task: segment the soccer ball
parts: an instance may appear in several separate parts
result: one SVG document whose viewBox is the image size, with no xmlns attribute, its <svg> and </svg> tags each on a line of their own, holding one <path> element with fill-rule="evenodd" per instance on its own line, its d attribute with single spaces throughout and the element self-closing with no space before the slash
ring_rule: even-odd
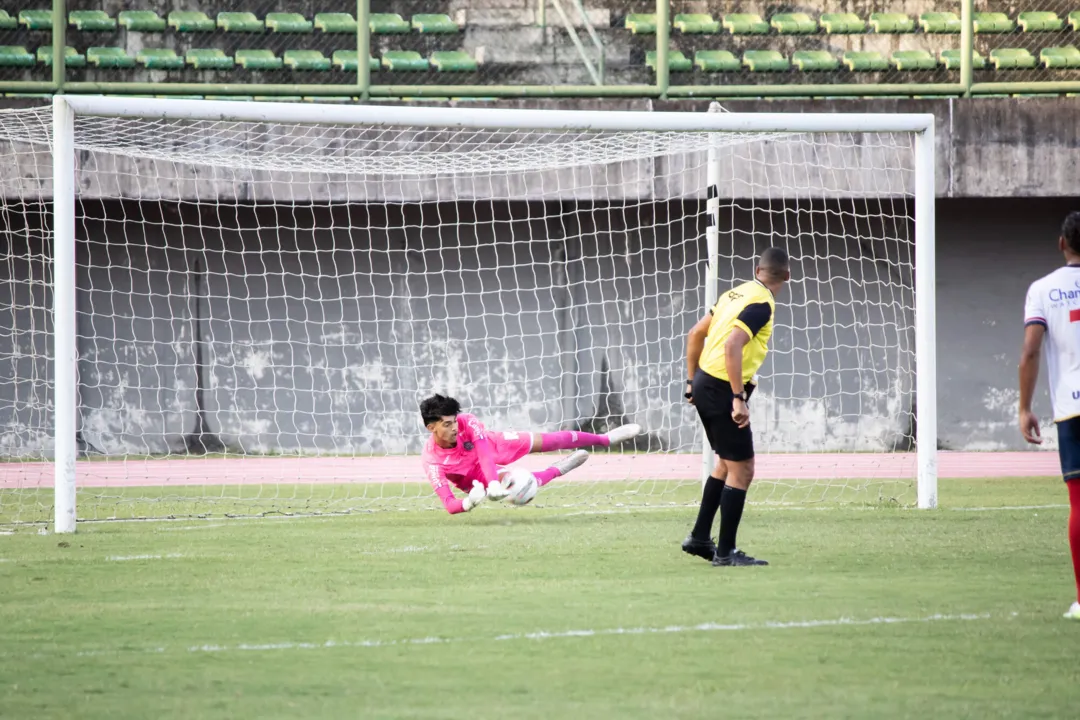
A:
<svg viewBox="0 0 1080 720">
<path fill-rule="evenodd" d="M 536 479 L 532 473 L 523 469 L 511 469 L 504 477 L 504 487 L 510 491 L 505 500 L 511 504 L 520 506 L 528 504 L 536 496 L 539 486 Z"/>
</svg>

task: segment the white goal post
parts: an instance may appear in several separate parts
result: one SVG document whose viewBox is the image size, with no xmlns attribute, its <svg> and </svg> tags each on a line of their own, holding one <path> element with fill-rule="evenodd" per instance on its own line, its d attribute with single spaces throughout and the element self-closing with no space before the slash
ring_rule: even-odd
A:
<svg viewBox="0 0 1080 720">
<path fill-rule="evenodd" d="M 354 185 L 346 193 L 357 199 L 367 192 L 397 213 L 399 196 L 403 202 L 454 186 L 456 197 L 513 197 L 533 198 L 551 198 L 552 207 L 569 208 L 591 188 L 603 188 L 605 193 L 637 183 L 643 198 L 665 195 L 674 198 L 662 211 L 643 206 L 644 201 L 607 205 L 613 235 L 616 229 L 626 233 L 625 245 L 597 251 L 597 266 L 638 264 L 630 238 L 634 222 L 689 235 L 690 221 L 674 219 L 674 208 L 700 200 L 708 219 L 703 237 L 686 238 L 690 242 L 705 241 L 704 287 L 691 288 L 697 307 L 686 309 L 687 316 L 700 316 L 716 297 L 717 282 L 730 282 L 740 275 L 771 235 L 792 246 L 794 280 L 812 276 L 798 292 L 789 315 L 793 341 L 775 337 L 777 357 L 791 357 L 793 379 L 783 381 L 772 402 L 788 406 L 808 392 L 821 419 L 809 421 L 813 426 L 834 415 L 851 425 L 850 435 L 879 432 L 876 424 L 849 417 L 853 413 L 880 414 L 882 422 L 896 423 L 908 413 L 913 431 L 916 501 L 919 508 L 934 508 L 937 503 L 936 349 L 935 332 L 935 185 L 934 116 L 929 114 L 761 113 L 702 113 L 544 110 L 386 106 L 361 106 L 112 97 L 56 96 L 52 108 L 53 314 L 53 424 L 55 482 L 54 531 L 73 532 L 76 526 L 76 487 L 81 466 L 76 438 L 79 427 L 79 357 L 76 291 L 80 287 L 76 260 L 78 176 L 76 154 L 84 151 L 75 130 L 82 119 L 100 119 L 101 144 L 90 149 L 100 154 L 119 153 L 134 157 L 124 179 L 152 197 L 157 191 L 155 184 L 181 183 L 189 181 L 162 171 L 148 172 L 151 162 L 180 162 L 196 166 L 202 161 L 197 148 L 187 143 L 185 128 L 194 127 L 207 142 L 218 142 L 214 163 L 233 163 L 270 189 L 265 191 L 287 203 L 292 196 L 288 181 L 275 179 L 274 172 L 298 173 L 310 165 L 309 194 L 313 198 L 323 191 L 317 173 L 324 173 L 332 193 L 340 171 Z M 685 335 L 681 317 L 675 331 L 665 327 L 651 300 L 640 307 L 633 305 L 638 297 L 662 296 L 664 312 L 682 312 L 676 286 L 681 277 L 702 277 L 695 274 L 671 275 L 675 255 L 649 246 L 650 258 L 637 270 L 627 271 L 630 281 L 613 301 L 605 297 L 597 318 L 624 311 L 640 323 L 625 330 L 621 344 L 638 343 L 644 354 L 653 353 L 657 358 L 633 380 L 621 381 L 641 388 L 642 417 L 651 417 L 680 437 L 691 432 L 702 442 L 696 418 L 680 405 L 683 372 L 677 350 Z M 477 363 L 485 348 L 498 355 L 510 343 L 529 345 L 527 323 L 510 328 L 506 317 L 525 312 L 526 303 L 514 304 L 522 289 L 503 285 L 505 274 L 476 281 L 496 284 L 499 311 L 489 299 L 483 307 L 484 336 L 479 350 L 468 350 L 462 364 Z M 555 297 L 555 289 L 567 287 L 568 304 L 553 298 L 552 305 L 571 318 L 576 311 L 572 287 L 588 292 L 591 276 L 559 276 L 553 260 L 521 249 L 512 251 L 511 264 L 536 276 L 529 303 Z M 562 343 L 565 338 L 604 335 L 596 344 L 615 343 L 598 320 L 578 315 L 568 330 L 562 325 L 550 331 L 556 350 L 541 349 L 574 373 L 586 373 Z M 360 386 L 374 408 L 376 394 L 384 407 L 390 389 L 377 386 L 399 375 L 411 361 L 406 355 L 410 349 L 426 352 L 426 339 L 394 337 L 352 341 L 387 343 L 399 353 L 401 366 L 379 370 L 385 374 Z M 533 418 L 540 426 L 558 424 L 547 410 L 537 409 L 542 401 L 575 413 L 576 386 L 566 384 L 567 375 L 552 380 L 546 369 L 538 372 L 536 383 L 548 388 L 564 388 L 559 398 L 525 402 L 533 412 L 516 415 L 507 410 L 506 418 Z M 208 219 L 207 213 L 218 212 L 220 217 L 233 212 L 231 201 L 206 190 L 199 208 L 188 218 L 154 221 L 163 226 L 179 223 L 227 226 L 227 221 Z M 345 255 L 324 262 L 335 264 L 329 271 L 317 260 L 318 272 L 304 272 L 304 282 L 360 282 L 353 278 L 362 272 L 351 265 L 337 267 Z M 458 214 L 449 220 L 457 229 L 438 236 L 439 243 L 466 243 L 458 235 L 474 225 L 517 222 L 495 214 L 489 219 Z M 353 445 L 339 444 L 324 431 L 311 431 L 299 420 L 293 433 L 316 432 L 312 445 L 328 456 L 348 455 Z M 406 245 L 401 255 L 394 255 L 386 273 L 370 268 L 370 275 L 408 274 L 419 251 Z M 580 213 L 572 219 L 581 226 L 566 230 L 567 237 L 591 239 L 602 232 Z M 450 169 L 432 170 L 433 176 L 400 183 L 391 191 L 389 178 L 399 171 L 404 175 L 421 173 L 424 162 Z M 832 381 L 828 377 L 837 358 L 852 358 L 852 379 Z M 419 431 L 419 418 L 397 421 L 398 407 L 387 408 L 386 432 L 397 433 L 411 421 Z M 274 386 L 273 403 L 300 405 L 298 389 Z M 401 300 L 400 288 L 386 291 L 395 308 L 414 308 L 428 301 L 410 294 L 412 304 Z M 728 198 L 735 183 L 746 183 L 737 194 L 758 196 L 750 210 Z M 813 229 L 821 226 L 831 238 L 841 237 L 853 250 L 840 252 Z M 486 368 L 485 372 L 514 372 L 514 363 L 526 361 L 507 353 L 500 367 Z M 320 341 L 300 324 L 289 330 L 289 343 L 299 343 L 294 334 L 306 333 L 304 342 L 317 345 Z M 747 240 L 737 225 L 764 222 L 763 218 L 785 225 L 749 228 L 755 239 Z M 427 133 L 421 150 L 394 150 L 406 146 L 420 129 Z M 895 242 L 906 249 L 894 255 L 875 256 L 876 249 Z M 216 174 L 193 170 L 191 183 L 214 183 Z M 511 408 L 524 401 L 511 393 L 499 396 L 500 407 Z M 425 281 L 441 282 L 439 267 L 424 265 Z M 804 346 L 817 357 L 802 370 L 798 356 Z M 843 452 L 863 452 L 855 441 L 849 446 L 823 448 Z M 438 370 L 438 360 L 410 371 L 415 374 Z M 530 174 L 530 163 L 552 163 L 543 173 Z M 883 274 L 894 272 L 894 276 L 868 280 L 871 264 Z M 454 176 L 454 166 L 468 172 L 486 173 L 463 179 Z M 829 303 L 846 306 L 843 316 L 829 315 Z M 258 225 L 264 238 L 275 232 L 271 222 Z M 457 213 L 441 205 L 415 212 Z M 549 333 L 544 316 L 536 320 L 539 334 Z M 378 451 L 391 457 L 397 451 L 384 442 Z M 350 215 L 344 233 L 362 224 Z M 279 272 L 265 264 L 266 283 Z M 895 176 L 897 187 L 874 185 Z M 253 311 L 244 310 L 244 323 L 255 323 Z M 918 401 L 905 405 L 896 398 L 913 395 Z M 696 175 L 702 165 L 708 165 L 700 180 L 683 179 Z M 283 144 L 273 145 L 268 138 L 293 137 Z M 551 256 L 570 268 L 570 262 L 553 250 Z M 858 260 L 844 254 L 865 252 L 871 257 Z M 450 329 L 456 319 L 446 310 L 445 326 Z M 406 218 L 400 224 L 430 226 L 427 220 L 418 223 Z M 298 365 L 317 363 L 309 352 Z M 365 227 L 375 227 L 380 221 L 364 219 Z M 218 307 L 225 307 L 230 299 L 217 298 Z M 295 128 L 320 128 L 319 132 L 296 131 Z M 292 219 L 296 227 L 306 226 L 304 219 Z M 454 293 L 447 278 L 445 297 Z M 364 141 L 350 131 L 362 128 Z M 913 350 L 907 345 L 907 332 L 913 336 Z M 876 201 L 875 197 L 892 196 L 894 200 Z M 680 174 L 673 169 L 676 164 L 687 169 Z M 581 167 L 574 168 L 574 157 L 580 157 Z M 752 153 L 738 148 L 754 145 Z M 771 437 L 790 430 L 776 429 Z M 557 138 L 573 138 L 562 145 Z M 405 495 L 418 491 L 394 490 Z M 117 197 L 130 197 L 121 189 Z M 776 168 L 767 167 L 777 157 Z M 649 492 L 636 486 L 635 493 Z M 680 420 L 664 419 L 677 414 Z M 657 213 L 643 220 L 644 213 Z M 848 336 L 868 339 L 852 341 Z M 696 484 L 700 478 L 686 478 Z M 770 404 L 770 413 L 779 412 Z"/>
</svg>

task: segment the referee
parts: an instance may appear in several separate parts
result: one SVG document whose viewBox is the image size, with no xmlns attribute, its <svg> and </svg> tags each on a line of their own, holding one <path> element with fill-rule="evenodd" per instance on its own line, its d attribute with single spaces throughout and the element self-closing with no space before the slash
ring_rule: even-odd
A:
<svg viewBox="0 0 1080 720">
<path fill-rule="evenodd" d="M 788 253 L 780 247 L 770 247 L 761 254 L 753 280 L 741 284 L 722 294 L 713 308 L 688 332 L 686 399 L 695 406 L 704 426 L 709 443 L 718 457 L 716 465 L 705 485 L 697 521 L 691 533 L 681 545 L 684 552 L 710 560 L 714 566 L 751 566 L 769 564 L 736 549 L 736 537 L 748 490 L 754 475 L 754 450 L 747 403 L 755 385 L 751 382 L 765 359 L 772 330 L 776 295 L 790 276 Z M 719 508 L 721 518 L 718 543 L 714 544 L 710 536 L 713 522 Z"/>
</svg>

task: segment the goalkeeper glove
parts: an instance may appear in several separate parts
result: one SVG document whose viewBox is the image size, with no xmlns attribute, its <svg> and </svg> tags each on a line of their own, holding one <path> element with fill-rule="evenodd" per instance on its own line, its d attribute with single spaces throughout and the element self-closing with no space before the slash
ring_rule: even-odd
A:
<svg viewBox="0 0 1080 720">
<path fill-rule="evenodd" d="M 467 512 L 472 510 L 486 499 L 486 492 L 484 487 L 479 481 L 474 481 L 472 489 L 463 501 L 463 509 Z"/>
<path fill-rule="evenodd" d="M 498 480 L 491 481 L 487 488 L 487 498 L 488 498 L 494 501 L 501 501 L 509 495 L 510 490 L 502 485 Z"/>
</svg>

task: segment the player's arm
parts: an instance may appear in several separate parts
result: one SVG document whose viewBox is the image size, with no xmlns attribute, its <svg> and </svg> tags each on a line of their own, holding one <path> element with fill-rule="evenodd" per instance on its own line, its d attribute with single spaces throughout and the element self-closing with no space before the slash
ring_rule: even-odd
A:
<svg viewBox="0 0 1080 720">
<path fill-rule="evenodd" d="M 766 303 L 753 303 L 745 307 L 740 313 L 725 343 L 725 366 L 732 391 L 736 397 L 733 401 L 733 418 L 740 428 L 749 424 L 749 413 L 745 398 L 745 387 L 743 381 L 743 349 L 771 318 L 772 311 L 771 306 Z"/>
<path fill-rule="evenodd" d="M 444 468 L 437 463 L 425 463 L 425 473 L 438 497 L 439 497 L 448 513 L 452 515 L 470 511 L 487 497 L 483 487 L 480 483 L 474 483 L 473 490 L 463 499 L 457 498 L 452 491 L 451 484 L 446 477 Z"/>
<path fill-rule="evenodd" d="M 700 357 L 703 351 L 712 319 L 712 313 L 710 312 L 700 319 L 691 329 L 688 334 L 686 355 L 687 369 L 687 375 L 685 397 L 692 402 L 691 390 L 692 380 L 698 368 Z"/>
<path fill-rule="evenodd" d="M 489 435 L 479 419 L 471 415 L 466 415 L 466 426 L 469 436 L 472 440 L 480 467 L 482 479 L 482 484 L 485 488 L 489 497 L 495 500 L 504 499 L 507 493 L 499 481 L 494 451 Z"/>
<path fill-rule="evenodd" d="M 1040 445 L 1042 441 L 1038 421 L 1032 411 L 1032 401 L 1038 377 L 1042 345 L 1046 330 L 1045 326 L 1042 322 L 1029 320 L 1026 324 L 1019 366 L 1019 415 L 1020 431 L 1027 442 Z"/>
</svg>

